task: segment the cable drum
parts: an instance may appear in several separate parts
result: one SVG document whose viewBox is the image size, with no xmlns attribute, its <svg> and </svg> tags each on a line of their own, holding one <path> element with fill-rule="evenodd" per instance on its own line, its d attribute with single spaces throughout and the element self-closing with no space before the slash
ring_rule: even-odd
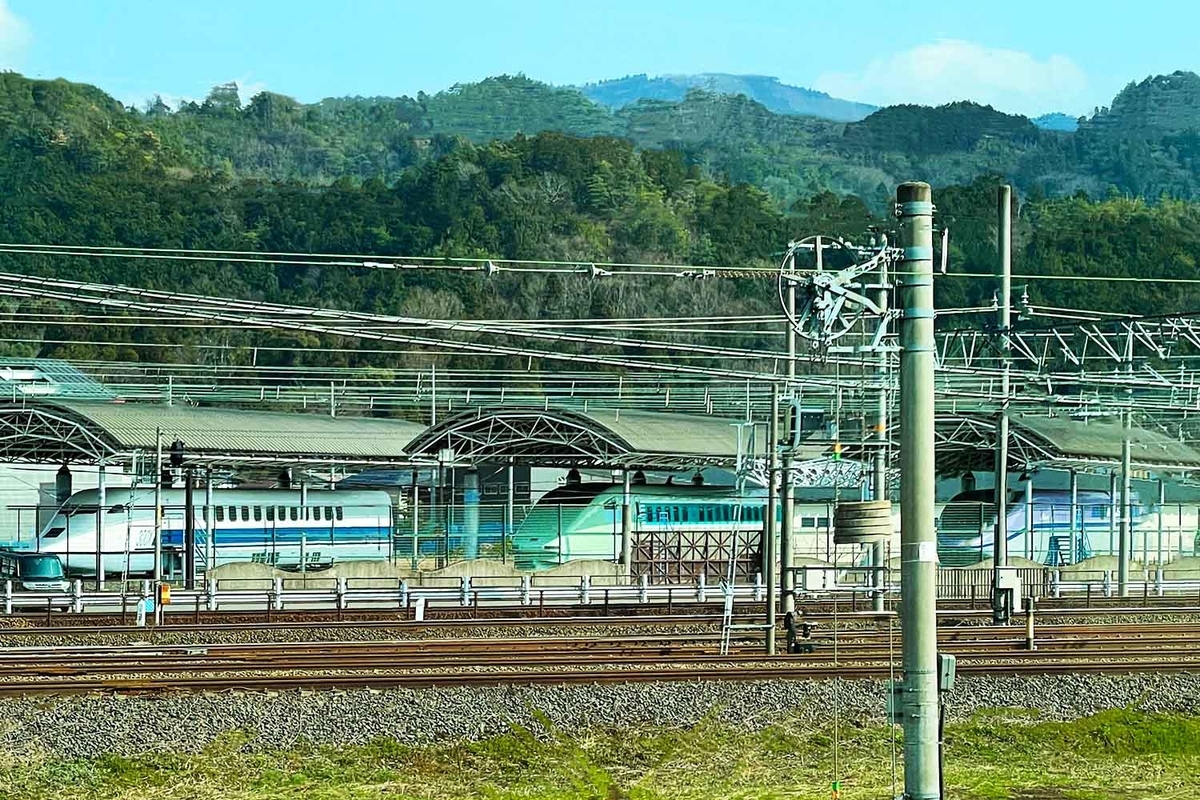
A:
<svg viewBox="0 0 1200 800">
<path fill-rule="evenodd" d="M 834 541 L 836 545 L 869 543 L 889 540 L 893 533 L 892 503 L 886 500 L 855 502 L 842 502 L 836 506 L 834 516 Z"/>
</svg>

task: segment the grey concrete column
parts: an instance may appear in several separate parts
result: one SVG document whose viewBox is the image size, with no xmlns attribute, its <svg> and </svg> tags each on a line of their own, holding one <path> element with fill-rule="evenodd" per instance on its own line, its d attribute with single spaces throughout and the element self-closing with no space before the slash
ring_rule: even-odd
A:
<svg viewBox="0 0 1200 800">
<path fill-rule="evenodd" d="M 901 537 L 901 618 L 904 679 L 904 725 L 905 796 L 911 800 L 933 800 L 940 796 L 939 740 L 939 706 L 937 668 L 935 485 L 934 378 L 935 362 L 932 224 L 933 206 L 930 187 L 924 183 L 905 183 L 897 189 L 897 202 L 900 213 L 900 243 L 904 251 L 898 283 L 903 314 L 900 324 L 900 406 Z"/>
<path fill-rule="evenodd" d="M 1001 332 L 1000 346 L 1003 359 L 1001 383 L 1001 410 L 997 416 L 994 473 L 994 488 L 996 518 L 993 541 L 993 610 L 995 619 L 1000 620 L 1006 615 L 1004 600 L 998 587 L 1000 570 L 1008 565 L 1008 536 L 1007 515 L 1008 493 L 1008 451 L 1009 439 L 1010 353 L 1011 341 L 1007 335 L 1011 327 L 1011 187 L 1006 185 L 998 189 L 998 271 L 999 293 L 997 324 Z"/>
</svg>

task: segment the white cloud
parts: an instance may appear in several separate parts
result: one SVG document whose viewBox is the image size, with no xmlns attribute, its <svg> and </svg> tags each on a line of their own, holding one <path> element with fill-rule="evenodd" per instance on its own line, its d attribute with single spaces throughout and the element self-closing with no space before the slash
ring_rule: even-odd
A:
<svg viewBox="0 0 1200 800">
<path fill-rule="evenodd" d="M 32 34 L 28 24 L 9 9 L 6 0 L 0 0 L 0 69 L 14 69 L 19 67 L 32 40 Z"/>
<path fill-rule="evenodd" d="M 832 73 L 819 76 L 815 87 L 835 96 L 883 105 L 906 103 L 938 105 L 959 100 L 968 100 L 991 105 L 1002 111 L 1034 115 L 1051 111 L 1080 112 L 1086 104 L 1087 77 L 1079 66 L 1065 56 L 1053 55 L 1041 61 L 1028 52 L 990 47 L 964 40 L 944 39 L 870 61 L 861 71 L 850 73 Z"/>
<path fill-rule="evenodd" d="M 265 82 L 261 81 L 256 81 L 244 76 L 233 81 L 237 84 L 239 92 L 239 97 L 243 106 L 247 105 L 254 96 L 266 90 L 267 86 Z"/>
</svg>

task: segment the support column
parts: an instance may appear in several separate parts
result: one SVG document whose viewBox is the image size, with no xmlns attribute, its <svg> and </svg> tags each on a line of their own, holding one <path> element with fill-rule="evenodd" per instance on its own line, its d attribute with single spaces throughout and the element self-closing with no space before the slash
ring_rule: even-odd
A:
<svg viewBox="0 0 1200 800">
<path fill-rule="evenodd" d="M 515 459 L 510 458 L 507 468 L 507 483 L 505 515 L 505 540 L 503 540 L 501 549 L 502 561 L 506 561 L 507 538 L 514 533 L 515 523 Z"/>
<path fill-rule="evenodd" d="M 1009 406 L 1010 386 L 1010 355 L 1011 341 L 1008 335 L 1011 325 L 1011 186 L 1003 185 L 998 190 L 998 277 L 1000 286 L 997 323 L 1001 333 L 1000 344 L 1003 361 L 1001 384 L 1001 410 L 997 416 L 994 476 L 996 520 L 993 541 L 993 613 L 995 621 L 1002 621 L 1007 615 L 1006 603 L 999 587 L 1000 570 L 1008 565 L 1008 530 L 1007 521 L 1008 487 Z"/>
<path fill-rule="evenodd" d="M 1121 597 L 1129 597 L 1129 576 L 1131 549 L 1131 433 L 1132 413 L 1128 410 L 1124 414 L 1121 459 L 1120 523 L 1119 536 L 1118 593 Z"/>
<path fill-rule="evenodd" d="M 627 578 L 632 578 L 632 513 L 631 480 L 630 472 L 627 468 L 623 473 L 623 488 L 621 512 L 621 539 L 620 543 L 621 549 L 620 562 Z"/>
<path fill-rule="evenodd" d="M 163 464 L 162 433 L 161 428 L 156 428 L 156 446 L 154 508 L 154 556 L 153 577 L 155 585 L 155 592 L 157 592 L 157 585 L 161 583 L 163 576 L 162 551 L 163 503 L 162 489 L 163 477 Z M 156 610 L 157 608 L 157 594 L 156 596 Z"/>
<path fill-rule="evenodd" d="M 1117 527 L 1117 521 L 1119 513 L 1118 505 L 1119 501 L 1118 494 L 1118 476 L 1116 472 L 1110 473 L 1109 488 L 1109 511 L 1108 515 L 1109 539 L 1108 554 L 1110 557 L 1117 554 L 1117 541 L 1116 537 Z"/>
<path fill-rule="evenodd" d="M 1161 567 L 1163 563 L 1163 548 L 1164 526 L 1165 502 L 1165 484 L 1161 477 L 1158 481 L 1158 500 L 1157 529 L 1156 558 L 1155 559 L 1156 566 Z"/>
<path fill-rule="evenodd" d="M 98 466 L 97 481 L 98 499 L 96 525 L 96 557 L 95 562 L 97 591 L 103 591 L 105 587 L 105 576 L 104 557 L 105 527 L 104 523 L 107 511 L 106 482 L 106 465 L 102 460 Z"/>
<path fill-rule="evenodd" d="M 195 557 L 196 547 L 195 536 L 194 481 L 193 469 L 189 467 L 184 470 L 185 488 L 184 515 L 184 569 L 185 589 L 190 591 L 195 589 L 196 562 Z"/>
<path fill-rule="evenodd" d="M 933 291 L 932 202 L 930 186 L 925 183 L 905 183 L 898 188 L 897 199 L 900 215 L 900 243 L 905 253 L 898 278 L 903 315 L 900 324 L 900 426 L 902 607 L 901 612 L 904 682 L 904 728 L 905 796 L 911 800 L 936 800 L 940 795 L 939 740 L 939 704 L 937 678 L 936 580 L 934 386 L 935 352 Z"/>
<path fill-rule="evenodd" d="M 1036 532 L 1034 520 L 1033 475 L 1027 468 L 1027 479 L 1024 486 L 1025 523 L 1026 557 L 1031 561 L 1036 560 L 1036 543 L 1035 538 Z"/>
<path fill-rule="evenodd" d="M 463 476 L 464 505 L 463 522 L 463 548 L 465 560 L 474 560 L 479 558 L 479 504 L 480 498 L 478 470 L 473 467 L 464 471 Z"/>
<path fill-rule="evenodd" d="M 1080 544 L 1079 539 L 1080 535 L 1078 493 L 1078 473 L 1073 468 L 1070 472 L 1070 542 L 1068 550 L 1069 554 L 1069 562 L 1073 564 L 1080 560 Z"/>
<path fill-rule="evenodd" d="M 775 634 L 778 593 L 777 573 L 778 497 L 778 444 L 779 386 L 771 385 L 771 413 L 769 421 L 766 452 L 768 491 L 768 496 L 764 524 L 763 567 L 767 591 L 766 599 L 767 609 L 766 654 L 775 655 Z"/>
<path fill-rule="evenodd" d="M 419 557 L 419 497 L 418 470 L 414 468 L 412 472 L 411 499 L 411 530 L 412 544 L 410 566 L 413 571 L 417 570 Z"/>
<path fill-rule="evenodd" d="M 216 545 L 215 539 L 216 531 L 213 491 L 213 473 L 211 467 L 206 467 L 205 474 L 205 566 L 206 572 L 215 569 Z"/>
</svg>

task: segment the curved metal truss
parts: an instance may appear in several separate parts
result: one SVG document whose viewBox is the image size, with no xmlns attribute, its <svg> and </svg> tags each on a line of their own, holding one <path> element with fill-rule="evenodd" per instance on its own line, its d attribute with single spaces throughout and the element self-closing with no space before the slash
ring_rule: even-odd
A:
<svg viewBox="0 0 1200 800">
<path fill-rule="evenodd" d="M 64 411 L 48 407 L 27 405 L 0 405 L 0 462 L 47 463 L 99 463 L 103 461 L 119 460 L 122 454 L 118 444 L 110 437 L 102 435 L 89 423 Z"/>
<path fill-rule="evenodd" d="M 513 460 L 518 463 L 546 466 L 576 466 L 663 469 L 683 469 L 697 466 L 733 464 L 735 454 L 715 453 L 707 454 L 640 451 L 624 437 L 592 416 L 562 409 L 494 408 L 456 415 L 429 429 L 410 444 L 409 449 L 414 458 L 437 458 L 443 461 L 472 462 Z"/>
</svg>

